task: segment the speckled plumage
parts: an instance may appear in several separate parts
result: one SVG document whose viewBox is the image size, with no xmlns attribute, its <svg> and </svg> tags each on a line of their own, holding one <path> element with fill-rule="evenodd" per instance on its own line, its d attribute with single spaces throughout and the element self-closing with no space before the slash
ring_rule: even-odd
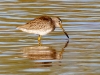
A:
<svg viewBox="0 0 100 75">
<path fill-rule="evenodd" d="M 52 31 L 54 31 L 55 27 L 54 22 L 51 17 L 47 16 L 42 16 L 40 17 L 39 17 L 35 19 L 30 21 L 24 25 L 18 27 L 18 29 L 28 33 L 32 33 L 41 35 L 45 35 Z"/>
</svg>

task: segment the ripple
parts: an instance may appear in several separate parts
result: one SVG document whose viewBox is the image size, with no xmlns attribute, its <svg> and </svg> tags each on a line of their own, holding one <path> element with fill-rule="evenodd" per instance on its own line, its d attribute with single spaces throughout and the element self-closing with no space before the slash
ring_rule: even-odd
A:
<svg viewBox="0 0 100 75">
<path fill-rule="evenodd" d="M 0 1 L 1 2 L 17 2 L 19 0 L 3 0 L 5 1 Z"/>
<path fill-rule="evenodd" d="M 30 72 L 43 72 L 50 71 L 50 69 L 46 69 L 40 68 L 36 68 L 32 69 L 26 69 L 21 71 Z"/>
<path fill-rule="evenodd" d="M 0 4 L 0 54 L 0 59 L 3 61 L 0 61 L 1 72 L 2 74 L 0 75 L 14 75 L 12 74 L 19 75 L 24 75 L 28 74 L 31 75 L 36 74 L 36 75 L 40 74 L 63 75 L 99 75 L 100 59 L 99 60 L 100 54 L 99 48 L 100 38 L 100 22 L 99 15 L 100 15 L 99 11 L 100 5 L 100 1 L 88 0 L 72 0 L 68 1 L 64 0 L 54 0 L 56 1 L 51 0 L 45 1 L 47 0 L 39 1 L 35 1 L 29 0 L 27 1 L 23 0 L 17 1 L 19 0 L 2 0 Z M 17 30 L 16 27 L 22 25 L 26 23 L 30 20 L 32 20 L 36 17 L 41 15 L 59 16 L 62 20 L 63 26 L 65 30 L 68 34 L 70 38 L 69 39 L 68 47 L 64 48 L 68 40 L 62 31 L 61 28 L 55 28 L 57 29 L 53 32 L 49 34 L 42 37 L 42 45 L 44 46 L 48 46 L 53 48 L 54 54 L 57 57 L 61 57 L 58 59 L 39 60 L 40 57 L 41 58 L 45 58 L 46 56 L 39 56 L 34 56 L 34 52 L 38 52 L 38 51 L 37 47 L 36 47 L 36 51 L 30 52 L 30 45 L 31 47 L 38 46 L 37 35 L 30 34 Z M 26 57 L 28 58 L 24 57 L 24 53 L 22 47 L 27 47 L 27 52 L 31 53 L 27 53 Z M 47 56 L 48 57 L 52 58 L 54 57 L 52 54 L 51 56 Z M 38 60 L 37 61 L 35 57 L 39 58 Z M 33 52 L 33 56 L 32 53 L 32 52 Z"/>
</svg>

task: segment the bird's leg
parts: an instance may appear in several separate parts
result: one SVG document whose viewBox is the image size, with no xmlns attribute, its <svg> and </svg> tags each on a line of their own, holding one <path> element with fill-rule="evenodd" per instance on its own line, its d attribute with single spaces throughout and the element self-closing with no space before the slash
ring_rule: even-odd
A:
<svg viewBox="0 0 100 75">
<path fill-rule="evenodd" d="M 40 36 L 39 34 L 38 39 L 39 46 L 41 46 L 41 34 Z"/>
</svg>

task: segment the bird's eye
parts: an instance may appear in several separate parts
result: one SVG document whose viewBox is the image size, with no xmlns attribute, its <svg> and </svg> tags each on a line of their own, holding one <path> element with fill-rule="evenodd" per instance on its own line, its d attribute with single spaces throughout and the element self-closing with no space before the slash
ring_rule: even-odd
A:
<svg viewBox="0 0 100 75">
<path fill-rule="evenodd" d="M 61 23 L 61 21 L 58 22 Z"/>
</svg>

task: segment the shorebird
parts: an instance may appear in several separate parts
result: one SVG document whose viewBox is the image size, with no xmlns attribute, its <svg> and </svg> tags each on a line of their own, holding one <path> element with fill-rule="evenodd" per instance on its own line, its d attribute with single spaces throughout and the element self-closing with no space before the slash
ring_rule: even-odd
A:
<svg viewBox="0 0 100 75">
<path fill-rule="evenodd" d="M 38 17 L 30 21 L 24 25 L 17 27 L 18 29 L 28 33 L 38 34 L 39 35 L 38 38 L 38 42 L 40 46 L 41 44 L 41 36 L 44 35 L 45 35 L 55 30 L 56 27 L 60 27 L 68 38 L 69 38 L 68 34 L 66 33 L 62 26 L 62 22 L 60 18 L 58 17 L 42 16 Z"/>
</svg>

